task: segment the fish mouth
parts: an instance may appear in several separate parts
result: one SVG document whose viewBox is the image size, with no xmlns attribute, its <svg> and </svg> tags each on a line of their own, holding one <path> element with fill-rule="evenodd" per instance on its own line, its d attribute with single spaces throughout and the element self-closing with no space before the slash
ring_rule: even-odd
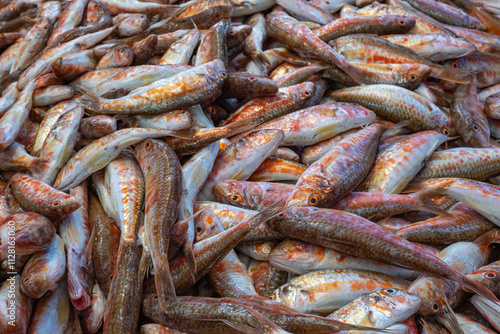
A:
<svg viewBox="0 0 500 334">
<path fill-rule="evenodd" d="M 73 298 L 72 297 L 71 301 L 76 310 L 81 311 L 85 310 L 90 304 L 89 300 L 88 300 L 84 294 L 83 294 L 79 297 L 75 299 Z"/>
</svg>

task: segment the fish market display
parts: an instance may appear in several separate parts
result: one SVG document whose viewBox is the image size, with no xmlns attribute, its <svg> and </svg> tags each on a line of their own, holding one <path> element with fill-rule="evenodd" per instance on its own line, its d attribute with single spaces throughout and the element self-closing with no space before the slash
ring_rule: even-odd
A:
<svg viewBox="0 0 500 334">
<path fill-rule="evenodd" d="M 500 333 L 500 61 L 500 0 L 0 0 L 0 334 L 127 334 L 180 333 L 193 334 L 278 333 L 315 334 L 407 333 L 416 334 Z"/>
</svg>

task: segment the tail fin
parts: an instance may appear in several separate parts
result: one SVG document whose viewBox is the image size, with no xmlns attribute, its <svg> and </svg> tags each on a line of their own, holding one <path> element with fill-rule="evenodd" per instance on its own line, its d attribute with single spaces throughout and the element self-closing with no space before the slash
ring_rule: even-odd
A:
<svg viewBox="0 0 500 334">
<path fill-rule="evenodd" d="M 28 169 L 31 173 L 36 174 L 38 175 L 41 171 L 41 169 L 42 165 L 49 162 L 47 159 L 42 158 L 38 157 L 34 157 L 32 161 L 30 167 L 29 165 Z"/>
<path fill-rule="evenodd" d="M 415 193 L 410 194 L 409 196 L 416 198 L 419 202 L 418 210 L 432 213 L 443 216 L 450 216 L 450 214 L 441 208 L 432 200 L 436 193 L 435 189 L 422 189 Z"/>
<path fill-rule="evenodd" d="M 464 332 L 460 326 L 460 325 L 454 311 L 453 310 L 445 298 L 443 298 L 444 302 L 444 311 L 443 313 L 436 316 L 437 320 L 452 333 L 455 334 L 464 334 Z"/>
<path fill-rule="evenodd" d="M 170 311 L 169 310 L 167 304 L 167 296 L 170 296 L 169 300 L 176 301 L 177 298 L 175 288 L 168 261 L 166 258 L 164 261 L 159 261 L 155 266 L 155 284 L 159 300 L 160 307 L 166 312 Z M 153 261 L 155 263 L 154 258 Z"/>
<path fill-rule="evenodd" d="M 196 282 L 196 272 L 197 270 L 196 261 L 193 250 L 194 236 L 195 236 L 194 231 L 194 220 L 191 219 L 188 224 L 188 230 L 187 228 L 185 239 L 182 248 L 186 261 L 188 267 L 193 279 L 193 282 Z"/>
<path fill-rule="evenodd" d="M 470 78 L 469 77 L 471 73 L 468 71 L 466 71 L 449 67 L 435 65 L 432 68 L 432 74 L 439 78 L 462 84 L 466 84 L 470 82 Z"/>
<path fill-rule="evenodd" d="M 270 205 L 249 219 L 253 221 L 250 224 L 253 228 L 268 221 L 269 220 L 286 209 L 285 204 L 285 200 L 280 200 Z"/>
<path fill-rule="evenodd" d="M 101 113 L 102 109 L 100 104 L 102 99 L 96 94 L 90 90 L 86 88 L 81 86 L 77 86 L 83 93 L 83 94 L 79 99 L 79 100 L 85 108 L 85 109 L 90 110 L 96 113 Z"/>
<path fill-rule="evenodd" d="M 254 117 L 249 117 L 242 119 L 236 121 L 227 125 L 224 125 L 223 128 L 227 130 L 227 134 L 226 137 L 229 137 L 234 136 L 238 134 L 246 132 L 258 125 L 258 122 L 256 122 L 257 116 L 252 116 Z"/>
<path fill-rule="evenodd" d="M 500 319 L 500 303 L 497 301 L 492 301 L 491 299 L 478 295 L 474 295 L 470 300 L 474 306 L 481 314 L 487 318 Z"/>
</svg>

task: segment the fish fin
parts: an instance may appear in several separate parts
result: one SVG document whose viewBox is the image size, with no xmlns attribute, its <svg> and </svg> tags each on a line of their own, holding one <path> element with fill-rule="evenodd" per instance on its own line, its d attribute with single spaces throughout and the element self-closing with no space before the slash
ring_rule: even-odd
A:
<svg viewBox="0 0 500 334">
<path fill-rule="evenodd" d="M 255 227 L 266 222 L 275 216 L 282 212 L 286 210 L 285 204 L 285 200 L 283 199 L 282 199 L 268 206 L 252 217 L 249 219 L 254 221 L 251 223 L 252 227 Z"/>
<path fill-rule="evenodd" d="M 487 299 L 497 303 L 500 303 L 500 302 L 496 296 L 489 289 L 477 282 L 464 275 L 461 275 L 454 278 L 453 277 L 449 277 L 449 278 L 466 287 L 470 290 L 473 291 L 478 294 Z"/>
<path fill-rule="evenodd" d="M 167 313 L 169 311 L 167 303 L 167 295 L 170 296 L 169 300 L 176 302 L 177 298 L 174 284 L 170 269 L 168 260 L 164 259 L 163 261 L 159 261 L 155 267 L 155 284 L 159 300 L 160 307 Z"/>
<path fill-rule="evenodd" d="M 441 299 L 444 301 L 444 306 L 443 313 L 440 314 L 436 316 L 437 320 L 452 333 L 455 334 L 464 334 L 464 332 L 461 328 L 455 313 L 451 307 L 445 297 Z"/>
<path fill-rule="evenodd" d="M 497 301 L 493 301 L 494 306 L 490 304 L 492 304 L 488 299 L 488 301 L 483 299 L 483 296 L 474 295 L 470 300 L 471 302 L 478 311 L 482 314 L 483 314 L 487 313 L 491 315 L 491 318 L 495 319 L 499 319 L 500 317 L 500 303 Z"/>
<path fill-rule="evenodd" d="M 184 139 L 190 140 L 194 140 L 198 139 L 196 135 L 196 129 L 187 129 L 183 130 L 169 130 L 165 131 L 165 136 L 170 136 L 179 138 Z"/>
<path fill-rule="evenodd" d="M 227 133 L 226 137 L 234 136 L 235 135 L 248 131 L 258 125 L 257 121 L 256 123 L 257 117 L 255 116 L 251 117 L 249 117 L 235 121 L 235 122 L 223 126 L 224 129 L 227 129 Z"/>
<path fill-rule="evenodd" d="M 38 157 L 34 157 L 34 158 L 30 166 L 26 169 L 29 169 L 27 170 L 34 174 L 37 174 L 41 172 L 41 166 L 44 164 L 49 162 L 49 160 L 42 158 Z"/>
<path fill-rule="evenodd" d="M 447 212 L 439 207 L 437 205 L 433 200 L 433 198 L 437 192 L 433 189 L 423 189 L 409 195 L 410 196 L 416 198 L 420 202 L 417 208 L 417 210 L 433 213 L 445 217 L 449 217 L 452 215 Z"/>
<path fill-rule="evenodd" d="M 187 265 L 193 280 L 193 282 L 196 282 L 196 270 L 197 272 L 196 259 L 193 251 L 194 235 L 194 220 L 189 220 L 188 227 L 183 245 L 182 246 L 182 250 L 186 260 Z"/>
<path fill-rule="evenodd" d="M 442 79 L 443 79 L 454 82 L 455 83 L 466 84 L 470 82 L 470 77 L 471 72 L 469 71 L 462 70 L 449 67 L 441 66 L 436 66 L 434 67 L 433 68 L 433 74 Z"/>
<path fill-rule="evenodd" d="M 0 258 L 4 258 L 5 257 L 4 254 L 7 249 L 8 245 L 7 243 L 0 245 Z"/>
<path fill-rule="evenodd" d="M 231 180 L 241 180 L 243 177 L 245 172 L 245 168 L 243 167 L 239 169 L 229 177 L 226 179 Z"/>
<path fill-rule="evenodd" d="M 99 96 L 90 90 L 82 86 L 76 86 L 83 92 L 82 97 L 81 95 L 78 99 L 87 110 L 90 110 L 94 112 L 100 112 L 102 109 L 100 105 L 101 99 Z"/>
<path fill-rule="evenodd" d="M 275 323 L 271 321 L 271 320 L 260 313 L 254 310 L 250 307 L 245 307 L 257 321 L 258 325 L 258 333 L 270 333 L 268 334 L 284 332 L 283 331 L 283 329 Z"/>
</svg>

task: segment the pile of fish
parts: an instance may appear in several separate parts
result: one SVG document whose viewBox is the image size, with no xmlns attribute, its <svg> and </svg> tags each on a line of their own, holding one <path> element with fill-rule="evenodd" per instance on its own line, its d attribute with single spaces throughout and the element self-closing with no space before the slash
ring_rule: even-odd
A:
<svg viewBox="0 0 500 334">
<path fill-rule="evenodd" d="M 295 333 L 300 334 L 353 333 L 500 333 L 500 222 L 500 59 L 500 2 L 496 0 L 326 0 L 74 0 L 68 1 L 0 0 L 0 334 L 127 333 Z"/>
</svg>

